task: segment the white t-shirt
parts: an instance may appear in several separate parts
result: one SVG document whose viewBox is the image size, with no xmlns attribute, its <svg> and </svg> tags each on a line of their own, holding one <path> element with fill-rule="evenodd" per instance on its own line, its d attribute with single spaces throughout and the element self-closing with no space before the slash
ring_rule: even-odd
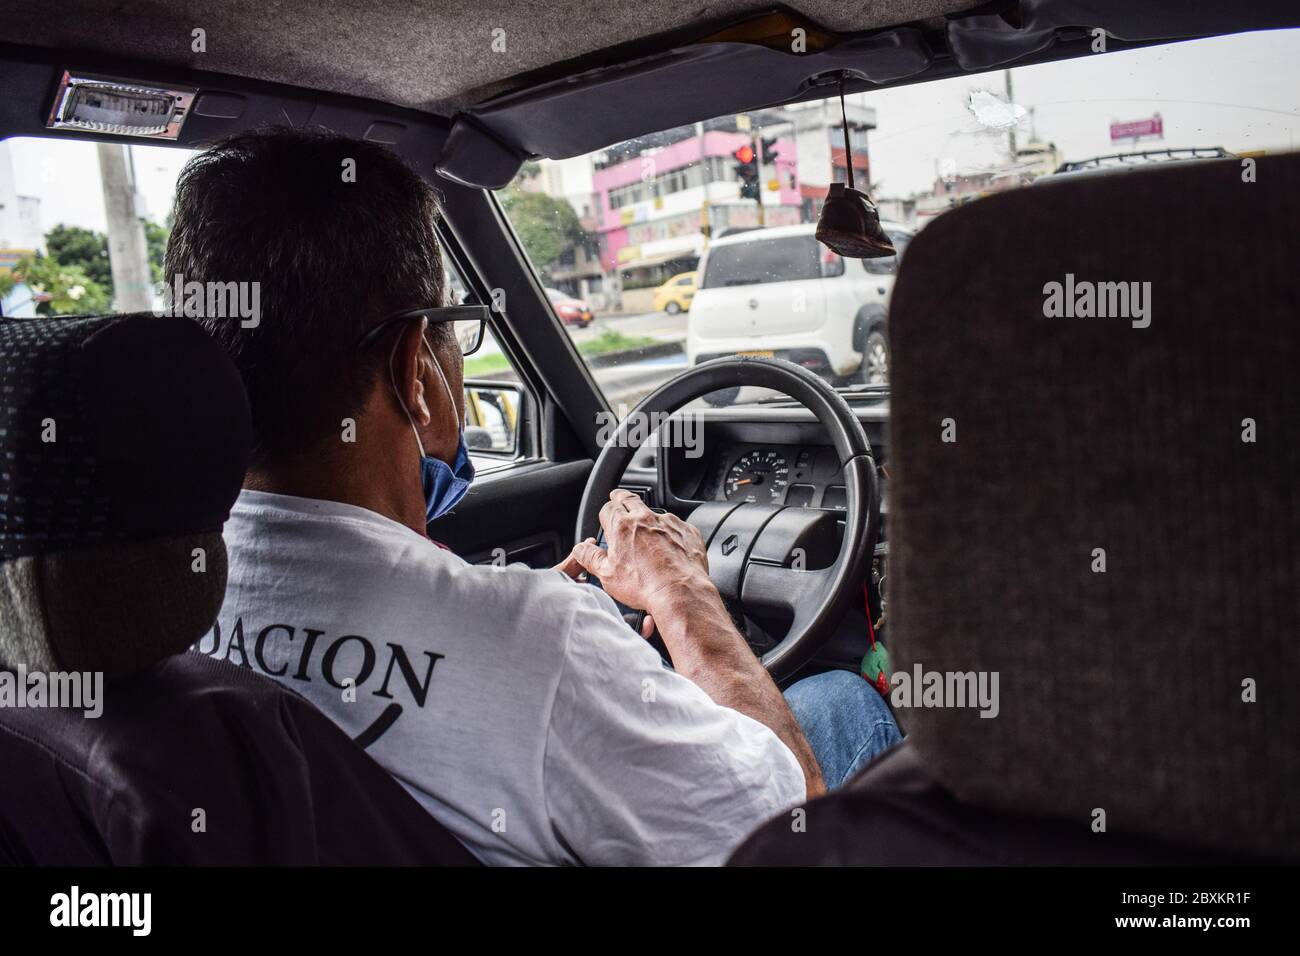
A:
<svg viewBox="0 0 1300 956">
<path fill-rule="evenodd" d="M 696 684 L 664 667 L 657 653 L 625 624 L 607 594 L 553 571 L 470 565 L 406 527 L 376 513 L 343 503 L 243 491 L 224 530 L 230 556 L 229 583 L 217 624 L 195 649 L 266 673 L 311 700 L 355 738 L 482 861 L 493 864 L 716 864 L 758 824 L 805 798 L 805 779 L 793 754 L 767 726 L 712 701 Z"/>
</svg>

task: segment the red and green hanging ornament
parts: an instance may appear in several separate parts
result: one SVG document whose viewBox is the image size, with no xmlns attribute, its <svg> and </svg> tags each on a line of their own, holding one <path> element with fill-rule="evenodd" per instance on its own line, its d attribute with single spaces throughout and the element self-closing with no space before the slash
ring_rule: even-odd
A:
<svg viewBox="0 0 1300 956">
<path fill-rule="evenodd" d="M 888 696 L 890 688 L 889 676 L 890 670 L 888 653 L 882 641 L 877 640 L 872 622 L 872 615 L 867 586 L 865 580 L 863 586 L 864 605 L 869 643 L 869 647 L 860 664 L 860 672 L 863 678 L 873 685 L 882 696 Z"/>
</svg>

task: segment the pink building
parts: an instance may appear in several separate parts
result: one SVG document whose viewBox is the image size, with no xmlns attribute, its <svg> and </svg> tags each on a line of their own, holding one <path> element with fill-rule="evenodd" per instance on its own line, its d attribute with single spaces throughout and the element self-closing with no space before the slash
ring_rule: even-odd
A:
<svg viewBox="0 0 1300 956">
<path fill-rule="evenodd" d="M 703 250 L 705 215 L 716 232 L 733 225 L 757 225 L 759 205 L 751 199 L 741 199 L 733 152 L 745 145 L 756 145 L 761 132 L 710 130 L 597 167 L 593 175 L 596 226 L 601 238 L 601 266 L 608 272 L 642 270 L 669 272 L 691 268 Z M 760 165 L 760 183 L 765 221 L 769 224 L 799 221 L 800 195 L 795 141 L 775 129 L 777 162 Z"/>
</svg>

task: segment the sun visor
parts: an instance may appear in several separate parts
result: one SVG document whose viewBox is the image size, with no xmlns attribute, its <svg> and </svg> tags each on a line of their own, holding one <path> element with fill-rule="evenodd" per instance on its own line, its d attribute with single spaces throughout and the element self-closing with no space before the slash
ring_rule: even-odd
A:
<svg viewBox="0 0 1300 956">
<path fill-rule="evenodd" d="M 1078 32 L 1101 28 L 1108 37 L 1128 42 L 1168 40 L 1289 27 L 1300 21 L 1294 0 L 1262 0 L 1248 4 L 1192 4 L 1184 0 L 1144 0 L 1140 3 L 1087 0 L 1019 0 L 1018 25 L 997 14 L 953 18 L 947 24 L 947 42 L 960 67 L 970 72 L 996 68 L 1052 46 L 1061 30 Z"/>
<path fill-rule="evenodd" d="M 497 189 L 505 186 L 515 177 L 527 156 L 524 152 L 511 148 L 485 130 L 472 118 L 460 114 L 455 120 L 440 153 L 436 169 L 441 176 L 464 185 L 477 188 Z"/>
<path fill-rule="evenodd" d="M 554 81 L 526 91 L 502 95 L 457 116 L 438 165 L 439 174 L 467 185 L 496 189 L 509 182 L 529 155 L 560 159 L 581 155 L 633 137 L 764 105 L 789 102 L 811 93 L 814 78 L 847 70 L 860 79 L 883 84 L 923 72 L 932 60 L 919 30 L 902 28 L 844 41 L 821 51 L 802 54 L 744 42 L 708 42 Z"/>
<path fill-rule="evenodd" d="M 829 95 L 836 79 L 845 75 L 849 92 L 932 78 L 985 71 L 1014 62 L 1028 64 L 1067 56 L 1088 55 L 1096 45 L 1090 31 L 1104 29 L 1111 50 L 1166 41 L 1300 25 L 1300 11 L 1291 0 L 1263 0 L 1247 5 L 1188 4 L 1183 0 L 1025 0 L 1001 13 L 951 16 L 940 31 L 923 32 L 919 24 L 857 35 L 834 34 L 785 15 L 769 15 L 673 48 L 546 80 L 487 100 L 458 115 L 437 168 L 442 175 L 471 187 L 498 188 L 509 182 L 528 157 L 569 158 L 640 136 L 725 115 Z M 806 52 L 796 52 L 790 36 L 806 24 Z"/>
</svg>

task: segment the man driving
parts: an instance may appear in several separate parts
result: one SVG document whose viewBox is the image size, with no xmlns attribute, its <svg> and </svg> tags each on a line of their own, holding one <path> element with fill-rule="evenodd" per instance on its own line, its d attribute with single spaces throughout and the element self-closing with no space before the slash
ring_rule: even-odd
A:
<svg viewBox="0 0 1300 956">
<path fill-rule="evenodd" d="M 444 269 L 436 233 L 437 201 L 431 186 L 385 148 L 324 132 L 279 129 L 235 136 L 194 157 L 180 176 L 166 261 L 167 283 L 256 283 L 261 310 L 256 323 L 207 314 L 200 320 L 240 366 L 255 425 L 253 463 L 225 531 L 230 557 L 228 590 L 216 625 L 196 650 L 261 672 L 306 696 L 350 734 L 481 860 L 494 864 L 714 864 L 764 820 L 840 782 L 900 737 L 881 696 L 856 674 L 836 670 L 808 678 L 781 693 L 736 628 L 711 581 L 700 533 L 675 516 L 654 513 L 634 494 L 615 490 L 599 514 L 609 550 L 584 541 L 555 570 L 470 565 L 427 537 L 426 527 L 472 492 L 474 470 L 465 448 L 462 338 L 475 335 L 476 312 L 446 308 Z M 625 623 L 611 597 L 647 613 L 671 654 L 672 666 Z M 605 592 L 576 580 L 584 570 L 599 576 Z"/>
</svg>

